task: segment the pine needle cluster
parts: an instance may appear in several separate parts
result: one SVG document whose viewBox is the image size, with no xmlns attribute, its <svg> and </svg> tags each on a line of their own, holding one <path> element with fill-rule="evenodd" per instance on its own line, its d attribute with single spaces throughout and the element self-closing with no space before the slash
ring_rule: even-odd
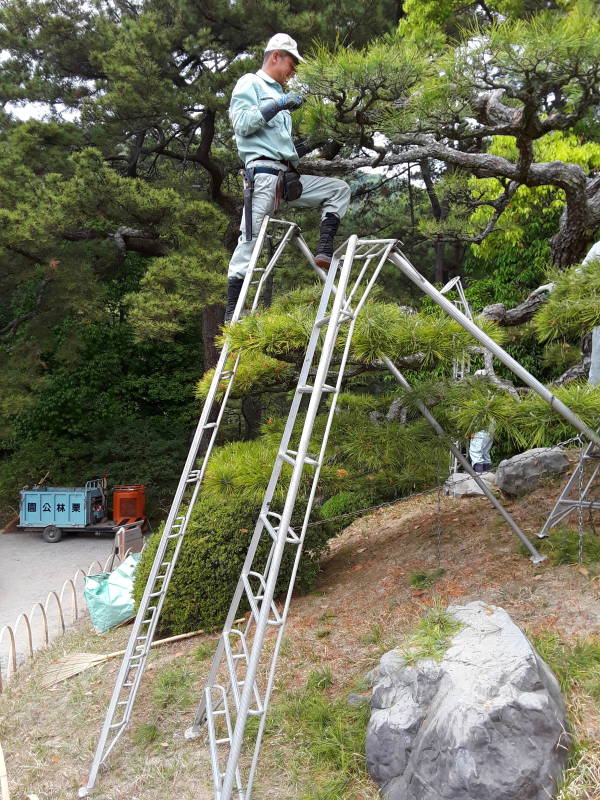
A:
<svg viewBox="0 0 600 800">
<path fill-rule="evenodd" d="M 574 340 L 591 331 L 593 327 L 600 325 L 600 260 L 593 260 L 583 267 L 575 267 L 561 273 L 554 273 L 549 276 L 556 284 L 547 301 L 534 317 L 533 324 L 540 341 L 552 341 L 561 339 Z"/>
</svg>

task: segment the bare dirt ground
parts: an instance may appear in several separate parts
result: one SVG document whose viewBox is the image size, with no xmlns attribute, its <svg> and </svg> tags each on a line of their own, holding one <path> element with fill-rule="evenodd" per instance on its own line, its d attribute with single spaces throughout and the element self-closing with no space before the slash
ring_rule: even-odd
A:
<svg viewBox="0 0 600 800">
<path fill-rule="evenodd" d="M 583 636 L 600 637 L 600 580 L 593 569 L 574 565 L 554 566 L 549 559 L 537 566 L 521 553 L 518 541 L 485 499 L 439 500 L 433 494 L 385 508 L 355 522 L 335 540 L 323 562 L 319 585 L 314 593 L 294 599 L 280 659 L 274 703 L 284 690 L 305 685 L 308 676 L 317 668 L 329 668 L 334 674 L 328 697 L 342 697 L 357 686 L 362 676 L 375 665 L 383 652 L 398 645 L 432 603 L 459 604 L 478 599 L 504 607 L 530 635 L 551 630 L 569 642 Z M 116 675 L 118 661 L 95 667 L 47 692 L 38 686 L 47 664 L 66 650 L 108 652 L 124 645 L 129 630 L 118 629 L 100 637 L 82 628 L 38 656 L 30 668 L 0 699 L 0 740 L 5 752 L 11 790 L 17 800 L 35 792 L 41 800 L 63 800 L 76 796 L 77 787 L 84 782 Z M 183 740 L 183 730 L 190 724 L 210 662 L 209 649 L 217 637 L 209 636 L 165 646 L 151 656 L 149 671 L 141 688 L 132 725 L 114 750 L 109 769 L 99 777 L 97 800 L 200 800 L 212 797 L 209 762 L 205 739 Z M 300 775 L 288 768 L 295 743 L 280 737 L 267 737 L 253 800 L 310 798 L 310 774 Z M 563 481 L 551 481 L 523 499 L 506 502 L 509 510 L 529 536 L 541 528 Z M 180 692 L 174 704 L 162 707 L 156 693 L 157 679 L 167 666 L 189 672 L 189 691 Z M 593 743 L 600 743 L 600 711 L 585 701 L 576 713 L 577 735 Z M 414 590 L 407 581 L 413 572 L 443 568 L 443 576 L 431 589 Z M 361 780 L 347 796 L 357 800 L 376 798 L 375 787 Z M 140 725 L 154 723 L 160 732 L 153 742 L 139 742 Z"/>
</svg>

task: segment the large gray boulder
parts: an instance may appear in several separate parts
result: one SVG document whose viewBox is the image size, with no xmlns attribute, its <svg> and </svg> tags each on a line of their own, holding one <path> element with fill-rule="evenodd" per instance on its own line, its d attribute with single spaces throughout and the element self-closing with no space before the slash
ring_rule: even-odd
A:
<svg viewBox="0 0 600 800">
<path fill-rule="evenodd" d="M 469 474 L 461 472 L 457 472 L 451 474 L 445 482 L 443 488 L 445 494 L 455 498 L 477 496 L 485 496 L 484 492 Z M 489 471 L 484 473 L 479 474 L 479 478 L 486 484 L 489 489 L 493 491 L 496 487 L 495 482 L 495 476 L 493 472 Z"/>
<path fill-rule="evenodd" d="M 531 491 L 537 487 L 543 477 L 563 473 L 569 469 L 569 461 L 563 450 L 557 447 L 552 448 L 536 448 L 517 455 L 509 459 L 501 461 L 496 470 L 496 485 L 507 494 L 515 496 L 521 496 Z"/>
<path fill-rule="evenodd" d="M 454 636 L 442 662 L 426 660 L 409 667 L 398 650 L 386 653 L 370 676 L 373 685 L 372 712 L 366 739 L 367 768 L 387 800 L 547 800 L 555 796 L 556 781 L 565 765 L 570 740 L 565 712 L 557 681 L 526 638 L 503 609 L 476 601 L 464 606 L 451 606 L 447 611 L 465 626 Z"/>
</svg>

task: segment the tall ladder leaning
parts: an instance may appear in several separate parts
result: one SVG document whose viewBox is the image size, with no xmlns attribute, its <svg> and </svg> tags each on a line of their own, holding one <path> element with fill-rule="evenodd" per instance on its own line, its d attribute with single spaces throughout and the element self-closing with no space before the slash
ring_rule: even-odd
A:
<svg viewBox="0 0 600 800">
<path fill-rule="evenodd" d="M 336 252 L 329 270 L 279 449 L 257 522 L 193 726 L 186 733 L 188 739 L 198 735 L 200 727 L 206 720 L 216 799 L 229 800 L 234 790 L 238 799 L 250 798 L 275 674 L 276 665 L 303 545 L 347 360 L 356 319 L 394 244 L 395 240 L 360 240 L 352 235 Z M 252 760 L 246 778 L 242 777 L 239 761 L 248 716 L 258 717 L 259 723 Z M 324 395 L 331 396 L 329 410 L 318 455 L 308 453 L 319 404 Z M 300 530 L 294 529 L 291 523 L 301 482 L 307 470 L 313 471 L 308 500 Z M 292 551 L 292 569 L 282 608 L 275 603 L 274 596 L 284 552 Z M 271 505 L 281 482 L 285 493 L 281 514 L 271 510 Z M 261 665 L 269 630 L 275 635 L 270 661 Z M 294 431 L 302 400 L 306 395 L 308 403 L 301 432 Z M 330 372 L 333 357 L 342 347 L 336 342 L 342 331 L 345 342 L 335 374 Z M 246 606 L 250 609 L 247 621 L 241 624 L 236 621 Z M 269 547 L 266 559 L 260 557 L 262 541 Z M 360 267 L 350 283 L 351 268 L 357 261 Z M 287 465 L 292 467 L 291 474 L 283 468 Z"/>
<path fill-rule="evenodd" d="M 233 385 L 240 358 L 239 353 L 232 365 L 228 365 L 229 345 L 226 341 L 220 356 L 158 547 L 134 623 L 102 728 L 86 785 L 79 788 L 79 797 L 87 797 L 94 788 L 99 769 L 106 760 L 129 723 L 138 688 L 140 684 L 163 604 L 180 550 Z M 295 223 L 266 217 L 259 232 L 232 321 L 237 321 L 242 313 L 251 286 L 257 287 L 250 311 L 255 312 L 265 284 L 284 249 L 291 240 L 299 240 L 300 250 L 310 253 Z M 261 251 L 267 237 L 269 226 L 283 230 L 282 236 L 266 266 L 261 268 L 257 266 Z M 208 442 L 199 469 L 196 463 L 202 441 L 208 436 Z M 217 407 L 216 398 L 225 386 L 216 419 L 211 419 Z"/>
</svg>

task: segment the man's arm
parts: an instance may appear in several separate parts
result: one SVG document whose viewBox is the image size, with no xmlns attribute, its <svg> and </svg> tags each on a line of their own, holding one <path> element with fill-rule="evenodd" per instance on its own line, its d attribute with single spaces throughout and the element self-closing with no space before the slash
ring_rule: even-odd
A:
<svg viewBox="0 0 600 800">
<path fill-rule="evenodd" d="M 230 117 L 235 133 L 241 136 L 247 136 L 251 135 L 261 128 L 277 114 L 284 109 L 293 110 L 300 107 L 305 99 L 297 93 L 282 94 L 278 99 L 263 100 L 259 105 L 258 94 L 256 90 L 256 83 L 253 75 L 246 75 L 239 80 L 232 94 L 229 110 Z"/>
<path fill-rule="evenodd" d="M 254 76 L 249 74 L 242 77 L 237 83 L 233 91 L 229 108 L 229 115 L 235 134 L 242 136 L 249 136 L 266 125 L 266 121 L 259 107 Z"/>
</svg>

